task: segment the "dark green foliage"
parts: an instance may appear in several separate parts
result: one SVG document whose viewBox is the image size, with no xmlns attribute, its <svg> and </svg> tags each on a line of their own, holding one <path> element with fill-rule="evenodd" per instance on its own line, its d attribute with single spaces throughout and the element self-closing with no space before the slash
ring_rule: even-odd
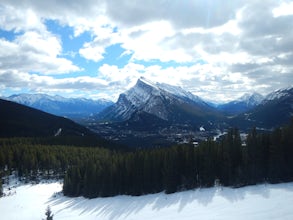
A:
<svg viewBox="0 0 293 220">
<path fill-rule="evenodd" d="M 226 186 L 232 186 L 237 187 L 250 184 L 254 184 L 266 181 L 270 182 L 293 181 L 293 122 L 291 125 L 275 131 L 271 134 L 259 133 L 254 128 L 248 135 L 246 145 L 242 145 L 238 129 L 231 129 L 220 142 L 209 140 L 203 142 L 196 148 L 190 145 L 167 148 L 138 151 L 129 153 L 120 153 L 108 154 L 109 157 L 103 158 L 99 161 L 96 160 L 90 161 L 80 167 L 81 173 L 85 173 L 80 181 L 75 181 L 75 175 L 72 174 L 76 168 L 72 167 L 69 169 L 64 186 L 68 183 L 68 177 L 73 188 L 80 188 L 73 193 L 64 194 L 73 196 L 77 192 L 87 197 L 106 196 L 110 196 L 120 194 L 138 195 L 163 191 L 167 193 L 172 193 L 177 191 L 199 187 L 208 187 L 213 186 L 216 182 Z M 85 183 L 80 186 L 80 182 Z"/>
<path fill-rule="evenodd" d="M 46 220 L 53 220 L 53 215 L 51 210 L 49 206 L 48 206 L 45 213 L 46 217 Z"/>
<path fill-rule="evenodd" d="M 21 138 L 7 139 L 0 139 L 0 171 L 9 170 L 17 170 L 21 177 L 33 178 L 41 173 L 49 178 L 55 176 L 64 177 L 63 191 L 66 196 L 84 196 L 90 198 L 111 196 L 120 194 L 139 195 L 164 191 L 168 193 L 200 187 L 209 187 L 218 184 L 236 187 L 264 182 L 281 182 L 293 180 L 293 120 L 290 125 L 276 130 L 271 133 L 262 133 L 254 129 L 248 134 L 246 145 L 242 145 L 238 129 L 232 129 L 218 142 L 210 140 L 202 142 L 197 148 L 191 145 L 177 146 L 147 150 L 139 150 L 131 152 L 112 151 L 100 148 L 76 147 L 65 146 L 43 145 L 39 142 Z"/>
<path fill-rule="evenodd" d="M 28 180 L 35 180 L 39 176 L 50 178 L 63 178 L 65 173 L 69 167 L 76 167 L 76 180 L 80 178 L 79 167 L 82 163 L 82 161 L 86 161 L 90 158 L 97 160 L 105 155 L 109 154 L 109 150 L 101 148 L 78 147 L 72 146 L 64 146 L 39 144 L 39 139 L 23 138 L 12 138 L 10 139 L 0 139 L 0 174 L 6 172 L 6 175 L 13 171 L 17 171 L 19 178 L 25 178 Z"/>
<path fill-rule="evenodd" d="M 92 132 L 86 128 L 68 119 L 49 114 L 23 105 L 8 101 L 0 99 L 0 119 L 1 123 L 0 130 L 0 137 L 51 137 L 55 135 L 60 128 L 62 129 L 61 136 L 95 136 Z"/>
<path fill-rule="evenodd" d="M 3 194 L 2 180 L 1 175 L 0 176 L 0 198 Z"/>
</svg>

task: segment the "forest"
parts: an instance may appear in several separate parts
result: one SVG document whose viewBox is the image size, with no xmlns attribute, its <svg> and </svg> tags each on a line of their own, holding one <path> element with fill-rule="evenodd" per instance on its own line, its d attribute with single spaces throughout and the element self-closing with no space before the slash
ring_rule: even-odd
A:
<svg viewBox="0 0 293 220">
<path fill-rule="evenodd" d="M 16 171 L 19 178 L 28 181 L 36 181 L 40 178 L 64 178 L 63 193 L 67 196 L 83 196 L 88 198 L 105 197 L 124 194 L 137 196 L 150 193 L 163 192 L 168 193 L 201 187 L 211 187 L 215 185 L 238 187 L 266 182 L 275 183 L 293 181 L 293 119 L 290 124 L 270 132 L 259 132 L 254 128 L 249 132 L 245 145 L 241 142 L 239 130 L 233 127 L 220 140 L 214 141 L 210 139 L 202 142 L 196 147 L 190 144 L 175 146 L 167 148 L 148 149 L 131 151 L 127 150 L 108 149 L 97 146 L 88 147 L 74 146 L 73 141 L 68 144 L 58 145 L 54 142 L 36 140 L 32 138 L 18 138 L 0 139 L 0 175 L 4 177 Z"/>
</svg>

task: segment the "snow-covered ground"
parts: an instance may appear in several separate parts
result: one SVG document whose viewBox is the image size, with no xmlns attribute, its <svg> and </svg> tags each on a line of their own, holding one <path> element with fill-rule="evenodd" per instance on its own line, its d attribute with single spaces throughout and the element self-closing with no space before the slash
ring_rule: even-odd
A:
<svg viewBox="0 0 293 220">
<path fill-rule="evenodd" d="M 188 219 L 223 219 L 227 220 L 232 219 L 284 219 L 293 220 L 293 183 L 286 183 L 273 185 L 269 184 L 265 185 L 250 186 L 236 189 L 226 188 L 221 188 L 197 189 L 168 195 L 161 193 L 137 197 L 127 196 L 119 196 L 108 198 L 85 199 L 81 197 L 77 198 L 69 198 L 55 193 L 61 191 L 62 185 L 56 181 L 51 183 L 43 183 L 35 185 L 21 185 L 11 189 L 12 195 L 0 198 L 0 207 L 1 219 L 6 220 L 20 219 L 23 220 L 40 220 L 45 218 L 45 211 L 47 206 L 50 206 L 55 220 L 62 219 L 68 219 L 72 220 L 77 219 L 86 220 L 95 219 L 99 220 L 110 219 L 125 219 L 140 220 L 149 219 L 168 220 L 177 219 L 181 220 Z"/>
</svg>

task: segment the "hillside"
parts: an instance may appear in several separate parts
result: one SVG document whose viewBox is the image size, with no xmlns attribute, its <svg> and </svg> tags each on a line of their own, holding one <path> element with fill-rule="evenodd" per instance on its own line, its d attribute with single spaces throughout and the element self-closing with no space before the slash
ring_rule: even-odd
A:
<svg viewBox="0 0 293 220">
<path fill-rule="evenodd" d="M 288 88 L 284 89 L 281 89 L 268 94 L 262 102 L 254 108 L 231 119 L 230 123 L 234 126 L 237 126 L 244 129 L 248 129 L 252 127 L 256 127 L 264 129 L 270 129 L 278 127 L 288 123 L 291 119 L 293 115 L 293 88 Z"/>
<path fill-rule="evenodd" d="M 94 134 L 84 127 L 68 119 L 43 112 L 23 105 L 8 101 L 0 99 L 0 119 L 1 123 L 0 130 L 0 137 L 37 137 L 46 136 L 50 137 L 57 136 L 91 136 Z"/>
</svg>

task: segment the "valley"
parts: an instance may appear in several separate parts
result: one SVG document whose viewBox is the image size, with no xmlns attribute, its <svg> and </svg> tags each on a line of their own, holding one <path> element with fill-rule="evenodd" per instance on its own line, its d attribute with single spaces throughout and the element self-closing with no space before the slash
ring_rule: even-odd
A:
<svg viewBox="0 0 293 220">
<path fill-rule="evenodd" d="M 0 220 L 7 220 L 117 220 L 243 220 L 276 219 L 293 220 L 293 181 L 293 0 L 240 1 L 214 0 L 166 1 L 92 0 L 48 1 L 26 0 L 0 0 Z"/>
<path fill-rule="evenodd" d="M 225 132 L 232 127 L 237 127 L 244 133 L 248 133 L 254 126 L 263 131 L 269 131 L 290 121 L 293 111 L 292 102 L 293 104 L 293 89 L 286 89 L 273 92 L 266 98 L 257 93 L 245 94 L 238 100 L 217 106 L 212 106 L 199 97 L 195 96 L 179 87 L 151 82 L 143 78 L 138 80 L 134 87 L 122 94 L 116 103 L 84 121 L 83 124 L 95 132 L 109 140 L 116 141 L 134 147 L 147 147 L 151 146 L 156 147 L 168 146 L 176 144 L 191 143 L 197 143 L 217 136 Z"/>
<path fill-rule="evenodd" d="M 35 95 L 24 94 L 20 95 L 15 95 L 5 98 L 44 111 L 68 118 L 86 127 L 93 132 L 107 140 L 112 141 L 135 148 L 171 146 L 175 144 L 194 143 L 198 143 L 209 138 L 213 139 L 233 127 L 239 128 L 241 132 L 246 133 L 254 127 L 261 131 L 269 131 L 290 121 L 293 113 L 293 88 L 287 88 L 278 90 L 264 96 L 257 93 L 245 94 L 238 99 L 228 103 L 218 105 L 212 104 L 189 92 L 179 87 L 166 84 L 153 82 L 145 78 L 141 77 L 134 86 L 120 95 L 116 103 L 106 100 L 71 99 L 59 96 Z M 55 128 L 56 133 L 59 128 Z"/>
</svg>

